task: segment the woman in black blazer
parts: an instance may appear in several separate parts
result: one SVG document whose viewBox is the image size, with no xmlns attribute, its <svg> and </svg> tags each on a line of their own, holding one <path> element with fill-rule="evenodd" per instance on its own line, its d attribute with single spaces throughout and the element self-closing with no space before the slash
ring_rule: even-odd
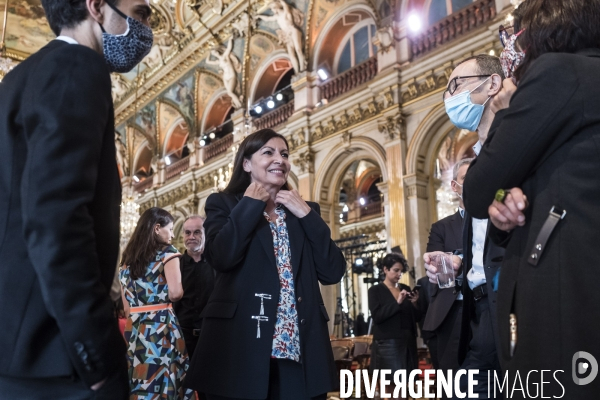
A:
<svg viewBox="0 0 600 400">
<path fill-rule="evenodd" d="M 519 8 L 523 7 L 519 43 L 525 54 L 524 62 L 515 72 L 519 87 L 506 80 L 492 105 L 497 111 L 487 142 L 468 171 L 464 185 L 466 211 L 476 218 L 490 218 L 495 226 L 490 233 L 492 238 L 507 246 L 499 281 L 498 298 L 499 359 L 511 382 L 526 371 L 543 370 L 559 371 L 544 388 L 544 395 L 572 399 L 596 399 L 600 390 L 600 378 L 595 377 L 600 359 L 600 292 L 598 288 L 598 235 L 600 224 L 600 2 L 585 0 L 527 0 Z M 494 201 L 497 189 L 510 189 L 510 194 L 502 202 Z M 590 382 L 574 380 L 591 378 Z"/>
<path fill-rule="evenodd" d="M 286 182 L 290 168 L 288 144 L 284 137 L 271 130 L 265 129 L 256 132 L 244 139 L 237 154 L 231 181 L 225 191 L 210 195 L 206 203 L 206 256 L 217 272 L 215 288 L 202 314 L 203 327 L 185 384 L 203 394 L 206 399 L 325 399 L 326 393 L 336 388 L 336 374 L 327 326 L 328 317 L 320 292 L 319 283 L 326 285 L 338 283 L 344 274 L 346 264 L 343 255 L 331 239 L 330 229 L 320 216 L 318 203 L 304 202 L 296 190 L 288 190 Z"/>
<path fill-rule="evenodd" d="M 395 253 L 385 255 L 382 262 L 385 278 L 383 282 L 371 287 L 368 292 L 369 307 L 373 321 L 373 343 L 372 350 L 373 358 L 371 364 L 371 369 L 389 369 L 393 373 L 398 370 L 403 369 L 407 371 L 407 375 L 414 369 L 418 368 L 418 361 L 416 339 L 417 335 L 416 324 L 421 317 L 421 313 L 417 306 L 418 292 L 413 293 L 408 286 L 398 282 L 402 275 L 406 270 L 405 266 L 406 262 L 401 256 Z"/>
</svg>

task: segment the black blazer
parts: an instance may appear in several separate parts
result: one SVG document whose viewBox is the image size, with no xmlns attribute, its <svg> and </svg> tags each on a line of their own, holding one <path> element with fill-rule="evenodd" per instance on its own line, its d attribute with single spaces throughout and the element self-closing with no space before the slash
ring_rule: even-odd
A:
<svg viewBox="0 0 600 400">
<path fill-rule="evenodd" d="M 263 214 L 266 202 L 246 197 L 217 193 L 209 196 L 205 207 L 207 218 L 204 224 L 206 232 L 206 256 L 217 273 L 214 290 L 202 314 L 203 327 L 185 383 L 200 392 L 235 398 L 267 398 L 270 358 L 272 350 L 272 339 L 276 318 L 280 286 L 273 246 L 273 239 L 269 225 Z M 319 282 L 325 285 L 339 283 L 347 265 L 341 252 L 331 239 L 330 230 L 319 214 L 319 204 L 308 202 L 312 210 L 306 217 L 298 218 L 286 210 L 286 223 L 289 236 L 300 333 L 301 358 L 308 394 L 312 397 L 332 390 L 338 385 L 327 323 L 329 319 L 321 296 Z M 264 301 L 264 314 L 269 320 L 260 324 L 261 337 L 257 339 L 257 321 L 251 317 L 259 315 L 261 300 L 256 294 L 270 294 L 272 298 Z"/>
<path fill-rule="evenodd" d="M 470 168 L 465 181 L 465 206 L 476 216 L 485 216 L 498 188 L 520 187 L 529 200 L 525 225 L 514 229 L 508 244 L 500 278 L 498 311 L 500 344 L 500 360 L 505 370 L 565 370 L 559 375 L 567 398 L 578 399 L 594 398 L 600 390 L 600 378 L 587 385 L 576 385 L 572 378 L 572 358 L 576 352 L 585 351 L 600 360 L 600 342 L 595 333 L 600 331 L 600 292 L 598 288 L 598 235 L 600 224 L 600 186 L 598 182 L 600 169 L 600 49 L 588 49 L 577 54 L 547 53 L 538 58 L 522 78 L 508 108 L 497 114 L 480 155 Z M 535 266 L 528 262 L 537 237 L 553 206 L 566 211 L 565 217 L 556 226 Z M 518 341 L 514 354 L 510 356 L 509 313 L 517 316 Z M 560 396 L 563 390 L 556 384 L 544 394 Z"/>
<path fill-rule="evenodd" d="M 462 248 L 462 232 L 463 220 L 459 212 L 458 212 L 432 224 L 426 251 L 429 252 L 435 251 L 452 252 Z M 459 292 L 454 288 L 440 289 L 438 285 L 429 282 L 431 297 L 431 301 L 424 320 L 423 329 L 426 331 L 435 331 L 442 323 L 448 314 Z"/>
<path fill-rule="evenodd" d="M 76 374 L 89 386 L 121 368 L 125 371 L 125 346 L 114 317 L 109 291 L 115 272 L 119 248 L 119 220 L 121 191 L 116 161 L 110 75 L 103 57 L 89 48 L 54 40 L 15 68 L 2 81 L 0 91 L 0 264 L 0 316 L 4 329 L 3 355 L 0 359 L 0 375 L 29 378 L 62 376 Z"/>
<path fill-rule="evenodd" d="M 472 335 L 470 324 L 475 317 L 476 313 L 476 306 L 472 291 L 468 284 L 467 275 L 472 267 L 472 260 L 473 256 L 472 249 L 473 231 L 472 218 L 466 210 L 464 215 L 463 238 L 463 254 L 462 277 L 463 309 L 458 355 L 458 361 L 461 366 L 465 359 L 469 349 L 469 345 Z M 497 293 L 494 289 L 493 280 L 502 263 L 505 251 L 503 247 L 496 245 L 490 238 L 490 234 L 492 225 L 488 220 L 488 227 L 485 238 L 483 259 L 484 269 L 490 314 L 496 347 L 498 346 L 497 323 Z"/>
<path fill-rule="evenodd" d="M 384 283 L 380 283 L 369 288 L 368 293 L 369 309 L 374 323 L 372 328 L 373 340 L 402 338 L 400 330 L 409 330 L 416 338 L 416 325 L 421 316 L 420 309 L 412 304 L 408 297 L 399 305 L 397 301 L 390 290 Z M 404 289 L 410 292 L 411 288 L 401 283 L 400 290 Z"/>
</svg>

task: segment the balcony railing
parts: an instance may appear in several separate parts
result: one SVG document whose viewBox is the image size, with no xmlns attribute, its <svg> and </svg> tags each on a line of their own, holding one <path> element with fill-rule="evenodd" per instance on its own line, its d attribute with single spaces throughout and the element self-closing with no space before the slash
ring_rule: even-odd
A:
<svg viewBox="0 0 600 400">
<path fill-rule="evenodd" d="M 436 23 L 420 35 L 411 38 L 411 45 L 413 57 L 421 56 L 448 42 L 452 41 L 491 20 L 496 16 L 496 9 L 495 0 L 480 0 Z"/>
<path fill-rule="evenodd" d="M 209 160 L 219 155 L 227 152 L 229 148 L 233 145 L 233 134 L 230 133 L 225 136 L 224 137 L 213 142 L 203 148 L 203 162 L 205 163 Z"/>
<path fill-rule="evenodd" d="M 259 129 L 272 128 L 281 124 L 285 123 L 288 119 L 294 112 L 294 101 L 292 100 L 286 104 L 254 120 L 253 123 L 254 127 L 258 130 Z"/>
<path fill-rule="evenodd" d="M 359 86 L 375 77 L 378 68 L 377 57 L 372 57 L 366 61 L 335 77 L 321 85 L 321 98 L 327 99 L 329 101 Z"/>
<path fill-rule="evenodd" d="M 375 202 L 371 202 L 364 206 L 361 206 L 360 213 L 361 220 L 362 219 L 366 218 L 364 217 L 369 217 L 377 215 L 382 215 L 383 211 L 382 210 L 382 205 L 381 201 L 377 201 Z"/>
<path fill-rule="evenodd" d="M 179 176 L 183 172 L 189 168 L 190 162 L 190 157 L 189 156 L 177 161 L 166 167 L 166 174 L 165 178 L 167 181 L 173 178 Z"/>
<path fill-rule="evenodd" d="M 146 189 L 148 189 L 152 187 L 153 178 L 154 177 L 150 176 L 138 183 L 134 183 L 133 187 L 135 191 L 139 193 L 143 193 Z"/>
</svg>

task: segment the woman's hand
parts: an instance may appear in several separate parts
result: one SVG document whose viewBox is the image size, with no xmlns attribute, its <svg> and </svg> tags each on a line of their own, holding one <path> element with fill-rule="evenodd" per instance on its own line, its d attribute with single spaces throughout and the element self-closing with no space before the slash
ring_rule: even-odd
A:
<svg viewBox="0 0 600 400">
<path fill-rule="evenodd" d="M 501 110 L 509 107 L 509 104 L 512 97 L 517 88 L 512 79 L 510 78 L 505 78 L 502 83 L 502 88 L 491 100 L 490 109 L 495 113 Z"/>
<path fill-rule="evenodd" d="M 414 291 L 409 293 L 409 299 L 412 304 L 416 307 L 417 306 L 417 302 L 419 298 L 419 293 L 418 291 Z"/>
<path fill-rule="evenodd" d="M 398 304 L 400 304 L 405 300 L 409 293 L 405 290 L 402 290 L 399 295 L 397 300 Z"/>
<path fill-rule="evenodd" d="M 286 190 L 280 190 L 277 195 L 275 201 L 276 204 L 281 204 L 283 205 L 298 218 L 302 218 L 306 216 L 311 210 L 310 206 L 302 199 L 299 193 L 295 190 L 288 191 Z"/>
<path fill-rule="evenodd" d="M 259 184 L 255 182 L 252 182 L 245 191 L 244 196 L 259 200 L 266 202 L 269 200 L 270 196 L 269 194 L 264 187 Z"/>
<path fill-rule="evenodd" d="M 503 231 L 509 231 L 513 229 L 517 226 L 524 226 L 526 222 L 525 216 L 522 212 L 528 207 L 527 198 L 520 188 L 512 188 L 506 196 L 503 203 L 496 200 L 489 206 L 488 211 L 490 219 L 494 226 Z"/>
</svg>

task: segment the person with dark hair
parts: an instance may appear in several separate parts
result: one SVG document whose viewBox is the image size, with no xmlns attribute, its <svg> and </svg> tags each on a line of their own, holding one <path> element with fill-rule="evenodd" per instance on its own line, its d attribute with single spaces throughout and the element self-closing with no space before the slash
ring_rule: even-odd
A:
<svg viewBox="0 0 600 400">
<path fill-rule="evenodd" d="M 287 181 L 290 168 L 288 143 L 283 136 L 270 129 L 261 129 L 247 136 L 240 145 L 235 160 L 231 180 L 223 192 L 210 195 L 206 202 L 206 256 L 217 273 L 214 290 L 201 316 L 203 321 L 199 340 L 185 384 L 201 392 L 205 399 L 322 399 L 338 385 L 327 323 L 329 319 L 320 291 L 319 283 L 326 285 L 339 283 L 345 271 L 346 264 L 343 254 L 331 239 L 330 229 L 320 216 L 319 204 L 304 201 L 296 190 L 290 190 Z"/>
<path fill-rule="evenodd" d="M 125 330 L 125 338 L 129 345 L 127 354 L 131 392 L 130 399 L 157 397 L 170 400 L 191 399 L 196 398 L 192 391 L 183 388 L 182 383 L 188 364 L 188 357 L 178 320 L 173 310 L 172 303 L 180 299 L 183 295 L 179 262 L 181 255 L 170 243 L 173 236 L 173 216 L 163 209 L 153 207 L 143 213 L 123 253 L 120 274 L 123 302 L 129 304 L 129 315 Z"/>
<path fill-rule="evenodd" d="M 489 235 L 489 221 L 485 218 L 473 218 L 466 209 L 463 216 L 464 223 L 462 233 L 462 254 L 453 256 L 453 267 L 457 272 L 462 264 L 462 272 L 457 276 L 458 288 L 462 294 L 462 315 L 458 317 L 460 321 L 460 334 L 458 344 L 458 362 L 460 369 L 480 371 L 474 376 L 477 383 L 471 390 L 481 398 L 496 398 L 503 396 L 493 392 L 491 382 L 488 377 L 495 373 L 500 374 L 500 365 L 498 359 L 498 340 L 496 318 L 496 292 L 494 284 L 505 250 L 491 241 Z M 483 145 L 488 139 L 488 132 L 494 116 L 494 112 L 490 105 L 501 89 L 504 75 L 499 58 L 488 55 L 478 55 L 466 59 L 459 63 L 450 76 L 447 88 L 443 95 L 446 111 L 450 120 L 456 127 L 477 132 L 479 139 L 473 147 L 475 154 L 479 154 Z M 436 251 L 423 254 L 424 264 L 431 283 L 437 285 L 436 266 L 432 264 L 432 256 L 436 255 Z M 460 376 L 460 384 L 454 386 L 454 399 L 461 398 L 458 389 L 463 393 L 469 390 L 467 374 Z"/>
<path fill-rule="evenodd" d="M 594 399 L 600 391 L 600 379 L 596 378 L 600 356 L 600 343 L 592 332 L 600 331 L 600 293 L 597 289 L 597 239 L 600 222 L 599 200 L 600 86 L 600 0 L 527 0 L 522 6 L 520 44 L 525 53 L 523 61 L 515 71 L 518 87 L 510 80 L 504 80 L 502 89 L 490 105 L 497 114 L 491 127 L 489 140 L 469 169 L 464 186 L 466 211 L 478 218 L 491 218 L 493 239 L 507 248 L 499 280 L 498 297 L 499 355 L 510 381 L 530 370 L 563 370 L 544 387 L 544 395 L 574 399 Z"/>
<path fill-rule="evenodd" d="M 125 350 L 109 295 L 118 261 L 121 185 L 115 160 L 114 121 L 110 72 L 130 71 L 152 47 L 152 31 L 149 26 L 150 8 L 147 0 L 41 0 L 47 19 L 58 37 L 11 70 L 2 80 L 0 95 L 0 225 L 0 318 L 5 328 L 4 337 L 6 345 L 0 358 L 0 391 L 2 397 L 13 399 L 72 399 L 104 398 L 118 400 L 128 398 Z"/>
<path fill-rule="evenodd" d="M 371 369 L 386 369 L 392 371 L 392 376 L 396 370 L 406 370 L 407 376 L 414 369 L 418 368 L 417 342 L 417 322 L 422 316 L 417 304 L 419 292 L 412 292 L 410 287 L 399 282 L 403 273 L 407 271 L 405 258 L 396 253 L 389 253 L 382 260 L 382 273 L 385 278 L 382 283 L 372 286 L 368 291 L 369 308 L 373 322 L 372 330 L 373 334 Z M 393 393 L 387 388 L 380 388 L 380 395 L 384 392 Z"/>
</svg>

